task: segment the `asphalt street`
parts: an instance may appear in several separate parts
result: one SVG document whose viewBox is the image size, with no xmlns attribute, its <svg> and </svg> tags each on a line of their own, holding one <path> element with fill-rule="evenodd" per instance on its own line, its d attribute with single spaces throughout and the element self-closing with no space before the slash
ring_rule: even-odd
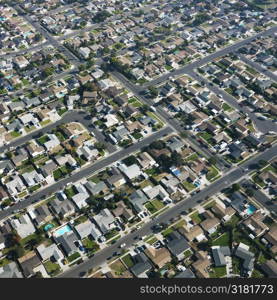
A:
<svg viewBox="0 0 277 300">
<path fill-rule="evenodd" d="M 76 173 L 71 174 L 70 177 L 67 177 L 52 185 L 30 196 L 6 210 L 0 211 L 0 220 L 6 218 L 16 210 L 20 210 L 25 208 L 34 202 L 38 201 L 52 195 L 56 192 L 64 188 L 68 184 L 75 182 L 92 175 L 93 173 L 98 172 L 103 169 L 122 159 L 152 143 L 154 141 L 161 138 L 166 135 L 172 133 L 172 128 L 166 127 L 159 131 L 152 134 L 141 141 L 135 143 L 127 148 L 118 151 L 112 154 L 107 157 L 92 164 L 87 167 L 80 170 Z"/>
<path fill-rule="evenodd" d="M 140 94 L 140 90 L 137 86 L 133 84 L 124 76 L 121 73 L 117 72 L 112 72 L 112 75 L 118 80 L 128 89 L 139 99 L 144 103 L 148 105 L 153 106 L 154 104 L 153 100 L 147 98 Z M 215 157 L 217 160 L 218 167 L 222 170 L 226 170 L 226 164 L 227 164 L 222 158 L 218 157 L 213 153 L 212 153 L 207 149 L 203 147 L 193 138 L 188 135 L 186 139 L 187 142 L 196 150 L 203 156 L 208 158 Z M 161 106 L 156 106 L 156 113 L 163 121 L 171 126 L 176 132 L 181 133 L 185 131 L 184 129 L 176 119 L 168 114 Z"/>
<path fill-rule="evenodd" d="M 265 67 L 260 64 L 253 61 L 247 58 L 245 55 L 239 54 L 238 57 L 244 62 L 261 73 L 268 77 L 274 81 L 277 82 L 277 75 L 270 71 Z"/>
<path fill-rule="evenodd" d="M 181 68 L 168 73 L 161 76 L 160 77 L 150 81 L 143 85 L 144 89 L 150 86 L 155 86 L 160 84 L 166 81 L 172 76 L 179 76 L 188 72 L 194 69 L 204 65 L 217 58 L 221 56 L 223 56 L 235 51 L 252 41 L 259 37 L 264 36 L 270 35 L 276 32 L 277 28 L 277 26 L 275 26 L 269 29 L 258 33 L 250 37 L 238 42 L 226 47 L 203 58 L 187 65 Z"/>
<path fill-rule="evenodd" d="M 127 249 L 135 243 L 136 243 L 135 237 L 141 237 L 152 233 L 151 227 L 157 223 L 168 222 L 173 218 L 180 215 L 182 211 L 186 211 L 199 205 L 199 201 L 203 201 L 208 197 L 212 196 L 241 179 L 254 170 L 250 167 L 255 164 L 260 160 L 264 160 L 269 161 L 275 157 L 277 153 L 277 144 L 271 148 L 247 161 L 239 167 L 236 167 L 226 175 L 207 187 L 197 194 L 180 202 L 173 207 L 166 210 L 165 212 L 146 224 L 141 228 L 136 231 L 125 236 L 120 239 L 115 243 L 108 247 L 102 250 L 93 257 L 76 266 L 73 267 L 68 271 L 57 277 L 63 277 L 70 278 L 79 277 L 81 273 L 86 272 L 92 268 L 94 268 L 104 263 L 112 256 L 114 252 L 119 251 L 119 246 L 124 243 L 126 244 L 125 248 Z"/>
<path fill-rule="evenodd" d="M 237 110 L 242 112 L 246 114 L 253 122 L 258 130 L 266 135 L 269 131 L 273 131 L 277 133 L 277 124 L 275 123 L 271 120 L 263 120 L 259 119 L 257 115 L 250 110 L 247 106 L 240 106 L 236 98 L 233 97 L 233 96 L 226 92 L 222 89 L 218 87 L 214 84 L 210 82 L 205 78 L 199 74 L 193 71 L 188 71 L 187 74 L 200 82 L 204 82 L 207 88 L 211 91 L 217 94 L 221 95 L 224 100 Z"/>
<path fill-rule="evenodd" d="M 85 126 L 87 130 L 93 133 L 98 141 L 105 144 L 108 151 L 112 152 L 116 151 L 116 147 L 110 143 L 106 141 L 105 136 L 98 130 L 93 126 L 92 127 L 92 122 L 89 114 L 84 111 L 79 111 L 73 110 L 66 113 L 61 119 L 42 128 L 33 132 L 23 136 L 8 144 L 0 147 L 0 152 L 2 153 L 7 150 L 13 147 L 15 148 L 31 140 L 30 139 L 38 137 L 38 135 L 43 135 L 49 132 L 59 126 L 73 121 L 78 122 Z"/>
<path fill-rule="evenodd" d="M 76 67 L 78 67 L 81 63 L 80 59 L 77 57 L 63 45 L 56 40 L 45 28 L 41 26 L 39 22 L 35 21 L 27 14 L 22 9 L 19 5 L 14 5 L 16 6 L 13 6 L 19 14 L 21 14 L 24 19 L 30 24 L 41 34 L 50 42 L 50 44 L 59 50 L 68 58 L 69 62 L 75 66 Z"/>
</svg>

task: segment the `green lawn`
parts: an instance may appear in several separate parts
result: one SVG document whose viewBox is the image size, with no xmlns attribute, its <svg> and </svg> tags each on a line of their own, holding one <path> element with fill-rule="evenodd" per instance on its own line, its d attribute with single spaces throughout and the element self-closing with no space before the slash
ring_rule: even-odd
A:
<svg viewBox="0 0 277 300">
<path fill-rule="evenodd" d="M 210 273 L 209 273 L 211 278 L 220 278 L 226 276 L 226 267 L 224 266 L 220 267 L 214 267 L 210 269 L 212 269 Z"/>
<path fill-rule="evenodd" d="M 213 137 L 212 135 L 207 132 L 203 132 L 203 133 L 198 134 L 198 136 L 205 140 L 207 143 L 212 144 L 211 140 Z"/>
<path fill-rule="evenodd" d="M 261 178 L 257 175 L 259 174 L 255 174 L 252 176 L 252 180 L 261 187 L 264 188 L 266 184 L 264 183 L 262 179 L 259 179 Z"/>
<path fill-rule="evenodd" d="M 12 261 L 10 261 L 6 258 L 4 258 L 0 260 L 0 268 L 6 265 L 7 264 L 8 264 Z"/>
<path fill-rule="evenodd" d="M 240 261 L 237 257 L 233 256 L 232 259 L 232 265 L 233 273 L 236 274 L 240 274 L 241 267 L 241 263 Z"/>
<path fill-rule="evenodd" d="M 131 268 L 134 264 L 132 260 L 132 258 L 130 254 L 127 255 L 121 258 L 122 262 L 129 268 Z"/>
<path fill-rule="evenodd" d="M 159 200 L 155 199 L 150 203 L 157 209 L 155 210 L 159 210 L 162 209 L 165 205 Z"/>
<path fill-rule="evenodd" d="M 58 274 L 61 270 L 60 266 L 58 265 L 60 264 L 54 263 L 49 260 L 49 261 L 44 262 L 43 264 L 46 270 L 49 275 L 54 276 Z"/>
<path fill-rule="evenodd" d="M 254 268 L 253 274 L 252 272 L 251 278 L 264 278 L 265 277 L 259 270 L 255 269 Z"/>
<path fill-rule="evenodd" d="M 51 122 L 48 118 L 48 120 L 41 121 L 40 124 L 42 127 L 43 127 L 50 123 Z"/>
<path fill-rule="evenodd" d="M 122 275 L 126 270 L 126 268 L 120 260 L 117 260 L 117 261 L 111 264 L 110 267 L 113 271 L 114 269 L 114 271 L 116 275 Z"/>
<path fill-rule="evenodd" d="M 194 161 L 198 159 L 199 157 L 200 156 L 196 153 L 194 153 L 192 154 L 185 159 L 187 161 Z"/>
<path fill-rule="evenodd" d="M 41 184 L 38 184 L 34 186 L 29 189 L 29 191 L 30 193 L 34 192 L 40 188 L 41 188 Z"/>
<path fill-rule="evenodd" d="M 54 179 L 57 181 L 63 177 L 63 174 L 60 168 L 56 170 L 53 172 Z"/>
<path fill-rule="evenodd" d="M 173 226 L 175 227 L 173 228 L 177 229 L 181 227 L 186 224 L 185 220 L 181 219 L 183 220 L 181 220 Z"/>
<path fill-rule="evenodd" d="M 67 109 L 65 108 L 63 109 L 58 110 L 58 113 L 61 117 L 66 111 L 67 113 Z"/>
<path fill-rule="evenodd" d="M 161 126 L 163 126 L 163 122 L 152 112 L 148 111 L 147 114 L 149 117 L 159 122 L 157 123 Z"/>
<path fill-rule="evenodd" d="M 146 209 L 152 214 L 158 211 L 157 210 L 157 209 L 153 206 L 151 202 L 149 202 L 145 204 Z"/>
<path fill-rule="evenodd" d="M 213 166 L 209 167 L 209 170 L 206 176 L 207 180 L 211 181 L 219 175 L 219 173 L 217 169 Z"/>
<path fill-rule="evenodd" d="M 172 227 L 170 227 L 168 228 L 162 232 L 162 235 L 165 237 L 174 231 L 174 228 Z"/>
<path fill-rule="evenodd" d="M 96 175 L 97 176 L 94 176 L 88 179 L 90 181 L 91 181 L 96 184 L 100 182 L 100 178 Z"/>
<path fill-rule="evenodd" d="M 202 219 L 197 211 L 196 212 L 188 216 L 196 223 L 197 224 L 198 224 L 202 222 Z"/>
<path fill-rule="evenodd" d="M 76 194 L 73 187 L 70 187 L 66 189 L 65 192 L 66 196 L 69 198 L 71 198 Z"/>
<path fill-rule="evenodd" d="M 118 234 L 118 231 L 115 229 L 112 230 L 106 234 L 105 233 L 105 238 L 108 240 L 112 238 Z"/>
<path fill-rule="evenodd" d="M 224 111 L 228 111 L 231 112 L 233 110 L 231 106 L 226 103 L 223 103 L 222 108 Z"/>
<path fill-rule="evenodd" d="M 70 262 L 71 262 L 75 260 L 80 257 L 80 254 L 77 252 L 74 253 L 67 258 L 69 263 Z"/>
<path fill-rule="evenodd" d="M 21 133 L 20 133 L 16 131 L 13 131 L 10 133 L 13 138 L 17 138 L 17 137 L 21 136 Z"/>
<path fill-rule="evenodd" d="M 98 244 L 94 241 L 88 238 L 87 238 L 83 240 L 82 243 L 86 249 L 87 248 L 91 253 L 98 251 L 100 248 Z"/>
<path fill-rule="evenodd" d="M 174 68 L 172 66 L 166 65 L 165 64 L 165 69 L 169 71 L 170 71 Z"/>
<path fill-rule="evenodd" d="M 151 238 L 150 239 L 146 241 L 149 245 L 153 245 L 154 243 L 158 241 L 159 240 L 155 237 Z"/>
<path fill-rule="evenodd" d="M 17 195 L 19 198 L 23 198 L 28 195 L 28 192 L 26 191 L 24 191 L 22 192 Z"/>
<path fill-rule="evenodd" d="M 74 224 L 75 226 L 79 224 L 83 223 L 88 220 L 88 217 L 84 215 L 81 216 L 74 220 Z"/>
<path fill-rule="evenodd" d="M 229 246 L 230 236 L 228 232 L 225 232 L 225 233 L 221 235 L 221 236 L 216 239 L 212 241 L 212 246 Z"/>
<path fill-rule="evenodd" d="M 193 254 L 191 250 L 189 249 L 184 252 L 184 257 L 185 259 L 189 257 Z"/>
<path fill-rule="evenodd" d="M 271 171 L 276 174 L 277 173 L 277 169 L 275 168 L 273 167 L 275 166 L 270 165 L 269 166 L 263 169 L 262 171 L 264 172 Z"/>
<path fill-rule="evenodd" d="M 189 192 L 195 189 L 196 187 L 191 183 L 187 181 L 184 181 L 182 184 L 184 185 L 185 189 Z"/>
<path fill-rule="evenodd" d="M 147 169 L 145 172 L 145 173 L 150 176 L 154 176 L 159 174 L 159 169 L 154 167 L 150 169 Z"/>
<path fill-rule="evenodd" d="M 24 128 L 27 133 L 36 129 L 36 127 L 34 126 L 28 126 L 30 127 L 25 126 Z"/>
<path fill-rule="evenodd" d="M 49 140 L 48 136 L 45 135 L 37 139 L 38 142 L 42 145 L 43 145 Z"/>
</svg>

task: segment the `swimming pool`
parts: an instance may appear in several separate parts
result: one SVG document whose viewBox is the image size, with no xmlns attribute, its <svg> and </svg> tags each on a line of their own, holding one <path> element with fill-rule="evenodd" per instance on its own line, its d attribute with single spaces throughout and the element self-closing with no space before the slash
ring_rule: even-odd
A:
<svg viewBox="0 0 277 300">
<path fill-rule="evenodd" d="M 50 224 L 45 225 L 44 227 L 44 231 L 47 231 L 54 227 L 54 225 L 50 223 Z"/>
<path fill-rule="evenodd" d="M 252 215 L 257 209 L 256 207 L 250 204 L 247 209 L 246 211 L 248 215 Z"/>
<path fill-rule="evenodd" d="M 54 236 L 57 237 L 58 237 L 68 232 L 72 231 L 71 227 L 68 225 L 66 225 L 62 227 L 55 231 Z"/>
</svg>

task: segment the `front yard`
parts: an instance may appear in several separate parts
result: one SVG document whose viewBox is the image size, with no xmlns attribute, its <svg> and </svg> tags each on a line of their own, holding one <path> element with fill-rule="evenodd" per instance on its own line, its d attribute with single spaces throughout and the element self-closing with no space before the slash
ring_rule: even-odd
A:
<svg viewBox="0 0 277 300">
<path fill-rule="evenodd" d="M 122 262 L 128 267 L 126 268 L 131 268 L 134 264 L 133 262 L 130 254 L 127 254 L 127 255 L 121 258 Z"/>
<path fill-rule="evenodd" d="M 214 166 L 210 166 L 212 167 L 209 167 L 209 170 L 206 176 L 207 180 L 211 181 L 215 180 L 218 176 L 219 175 L 219 171 Z"/>
<path fill-rule="evenodd" d="M 44 263 L 43 264 L 47 272 L 50 276 L 54 276 L 58 274 L 61 270 L 60 265 L 49 260 Z"/>
</svg>

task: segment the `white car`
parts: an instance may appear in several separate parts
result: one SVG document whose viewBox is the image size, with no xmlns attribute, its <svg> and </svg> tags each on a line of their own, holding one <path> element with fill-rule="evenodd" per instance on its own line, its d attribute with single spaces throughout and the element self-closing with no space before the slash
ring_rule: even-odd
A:
<svg viewBox="0 0 277 300">
<path fill-rule="evenodd" d="M 122 248 L 126 246 L 126 243 L 124 243 L 120 245 L 120 248 Z"/>
</svg>

